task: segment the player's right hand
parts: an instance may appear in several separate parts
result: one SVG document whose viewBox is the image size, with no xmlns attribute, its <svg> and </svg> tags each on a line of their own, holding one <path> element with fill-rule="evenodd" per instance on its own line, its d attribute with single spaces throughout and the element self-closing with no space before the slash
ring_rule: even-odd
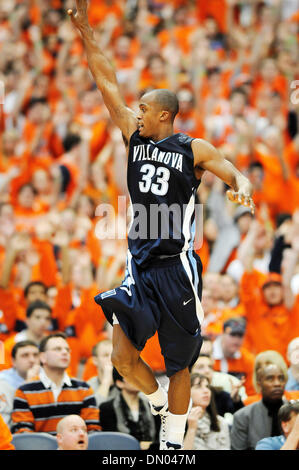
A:
<svg viewBox="0 0 299 470">
<path fill-rule="evenodd" d="M 226 193 L 229 200 L 233 202 L 238 203 L 245 206 L 250 208 L 252 214 L 254 214 L 255 210 L 255 205 L 251 196 L 240 191 L 236 191 L 228 190 Z"/>
<path fill-rule="evenodd" d="M 83 27 L 88 25 L 88 19 L 87 10 L 88 0 L 76 0 L 76 12 L 75 12 L 71 9 L 70 8 L 67 12 L 70 17 L 72 22 L 79 30 Z"/>
</svg>

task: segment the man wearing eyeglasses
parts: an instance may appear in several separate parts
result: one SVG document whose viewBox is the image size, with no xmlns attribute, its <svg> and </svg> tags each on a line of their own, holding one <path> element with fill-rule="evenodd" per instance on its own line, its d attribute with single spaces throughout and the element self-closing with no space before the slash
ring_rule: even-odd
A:
<svg viewBox="0 0 299 470">
<path fill-rule="evenodd" d="M 77 414 L 85 421 L 88 431 L 96 431 L 100 430 L 99 421 L 99 413 L 96 403 L 93 390 L 86 382 L 68 376 L 66 372 L 70 362 L 70 350 L 66 340 L 66 336 L 62 333 L 54 333 L 44 338 L 40 344 L 40 361 L 42 365 L 39 375 L 36 379 L 19 387 L 16 392 L 12 416 L 13 423 L 12 428 L 12 433 L 31 432 L 45 432 L 55 435 L 58 422 L 62 417 L 73 414 Z"/>
</svg>

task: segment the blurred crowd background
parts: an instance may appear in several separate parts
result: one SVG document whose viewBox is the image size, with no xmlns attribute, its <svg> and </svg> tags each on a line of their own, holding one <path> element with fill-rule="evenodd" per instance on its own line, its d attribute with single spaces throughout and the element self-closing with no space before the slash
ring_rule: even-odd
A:
<svg viewBox="0 0 299 470">
<path fill-rule="evenodd" d="M 206 315 L 201 331 L 210 344 L 215 370 L 222 370 L 224 349 L 227 358 L 247 358 L 231 372 L 237 377 L 245 374 L 247 396 L 256 393 L 252 379 L 255 356 L 266 350 L 275 350 L 290 365 L 287 349 L 290 341 L 299 336 L 299 81 L 298 32 L 299 8 L 297 0 L 101 0 L 89 0 L 89 18 L 99 45 L 115 66 L 123 97 L 130 107 L 137 110 L 139 97 L 145 92 L 155 88 L 169 88 L 177 93 L 181 109 L 175 121 L 175 131 L 206 139 L 218 148 L 253 183 L 256 211 L 254 217 L 246 207 L 233 205 L 226 197 L 227 187 L 215 176 L 206 171 L 198 191 L 198 202 L 203 203 L 202 242 L 197 251 L 203 262 L 203 307 Z M 26 311 L 32 301 L 40 300 L 50 305 L 51 317 L 35 325 L 29 338 L 37 341 L 49 331 L 64 331 L 72 350 L 69 374 L 88 380 L 97 370 L 92 358 L 93 347 L 100 341 L 111 337 L 111 329 L 93 298 L 97 293 L 119 285 L 124 275 L 127 241 L 114 236 L 114 220 L 106 218 L 110 238 L 102 239 L 96 207 L 104 203 L 113 206 L 119 226 L 126 226 L 126 220 L 118 204 L 118 196 L 127 196 L 125 148 L 119 130 L 114 127 L 89 71 L 81 40 L 65 12 L 75 4 L 72 0 L 0 0 L 0 80 L 4 83 L 5 99 L 1 106 L 0 138 L 0 339 L 5 342 L 6 362 L 1 368 L 10 367 L 10 350 L 28 327 Z M 148 343 L 142 354 L 158 375 L 163 375 L 165 370 L 156 335 Z M 240 330 L 229 322 L 228 341 L 219 357 L 219 338 L 223 337 L 223 325 L 232 318 L 239 322 Z"/>
</svg>

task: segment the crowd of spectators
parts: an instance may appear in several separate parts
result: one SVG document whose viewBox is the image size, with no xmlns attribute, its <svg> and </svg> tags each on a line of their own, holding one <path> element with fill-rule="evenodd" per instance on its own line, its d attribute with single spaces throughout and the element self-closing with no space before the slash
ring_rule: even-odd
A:
<svg viewBox="0 0 299 470">
<path fill-rule="evenodd" d="M 299 82 L 298 39 L 299 6 L 294 0 L 89 0 L 89 15 L 98 43 L 115 66 L 122 94 L 129 106 L 137 111 L 140 95 L 154 88 L 168 88 L 177 93 L 181 110 L 175 120 L 175 131 L 206 139 L 214 145 L 250 179 L 254 189 L 255 214 L 245 207 L 235 205 L 226 198 L 227 187 L 213 174 L 205 172 L 198 190 L 198 201 L 203 207 L 196 250 L 203 263 L 203 289 L 202 304 L 205 314 L 202 330 L 204 341 L 201 356 L 193 367 L 192 390 L 194 406 L 189 418 L 185 446 L 190 449 L 254 449 L 260 439 L 280 436 L 281 445 L 297 447 L 293 426 L 298 430 L 297 408 L 278 414 L 283 402 L 299 399 L 299 100 L 297 86 Z M 94 299 L 95 295 L 120 284 L 125 272 L 127 212 L 129 201 L 126 185 L 126 156 L 121 134 L 112 124 L 88 68 L 82 42 L 66 14 L 67 8 L 74 8 L 74 0 L 13 0 L 0 3 L 0 340 L 4 347 L 4 360 L 0 368 L 0 412 L 12 432 L 36 431 L 35 418 L 39 429 L 56 434 L 57 418 L 53 417 L 50 400 L 41 417 L 35 395 L 42 396 L 41 389 L 52 387 L 56 402 L 71 393 L 64 389 L 70 386 L 80 389 L 80 403 L 61 413 L 67 415 L 79 414 L 89 430 L 101 430 L 101 408 L 107 430 L 124 430 L 146 443 L 157 441 L 158 425 L 150 415 L 144 397 L 114 374 L 111 362 L 111 328 Z M 164 362 L 156 334 L 147 343 L 141 355 L 152 367 L 160 381 L 167 386 Z M 49 344 L 60 343 L 61 364 L 57 367 L 44 338 L 56 332 Z M 76 441 L 80 449 L 86 447 L 86 436 Z M 291 424 L 279 429 L 278 421 Z M 34 374 L 39 377 L 32 386 Z M 63 426 L 58 431 L 60 442 Z"/>
</svg>

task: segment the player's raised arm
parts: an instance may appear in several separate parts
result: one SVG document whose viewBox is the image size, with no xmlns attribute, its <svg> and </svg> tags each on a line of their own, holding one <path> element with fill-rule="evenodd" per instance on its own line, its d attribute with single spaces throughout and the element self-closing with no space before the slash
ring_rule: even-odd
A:
<svg viewBox="0 0 299 470">
<path fill-rule="evenodd" d="M 101 92 L 105 103 L 110 113 L 112 120 L 120 129 L 123 135 L 128 141 L 131 135 L 137 129 L 137 120 L 134 112 L 127 107 L 122 98 L 117 81 L 115 72 L 113 66 L 100 49 L 95 40 L 94 36 L 94 32 L 88 21 L 87 8 L 87 0 L 76 0 L 76 14 L 72 9 L 68 10 L 68 14 L 71 18 L 72 22 L 81 34 L 87 56 L 88 64 L 97 86 Z"/>
<path fill-rule="evenodd" d="M 242 204 L 251 208 L 252 213 L 254 213 L 254 204 L 252 197 L 253 188 L 249 180 L 229 161 L 212 145 L 207 141 L 200 139 L 194 139 L 192 142 L 192 148 L 194 156 L 194 166 L 199 169 L 208 170 L 217 176 L 233 189 L 228 191 L 227 192 L 227 196 L 231 201 Z"/>
</svg>

